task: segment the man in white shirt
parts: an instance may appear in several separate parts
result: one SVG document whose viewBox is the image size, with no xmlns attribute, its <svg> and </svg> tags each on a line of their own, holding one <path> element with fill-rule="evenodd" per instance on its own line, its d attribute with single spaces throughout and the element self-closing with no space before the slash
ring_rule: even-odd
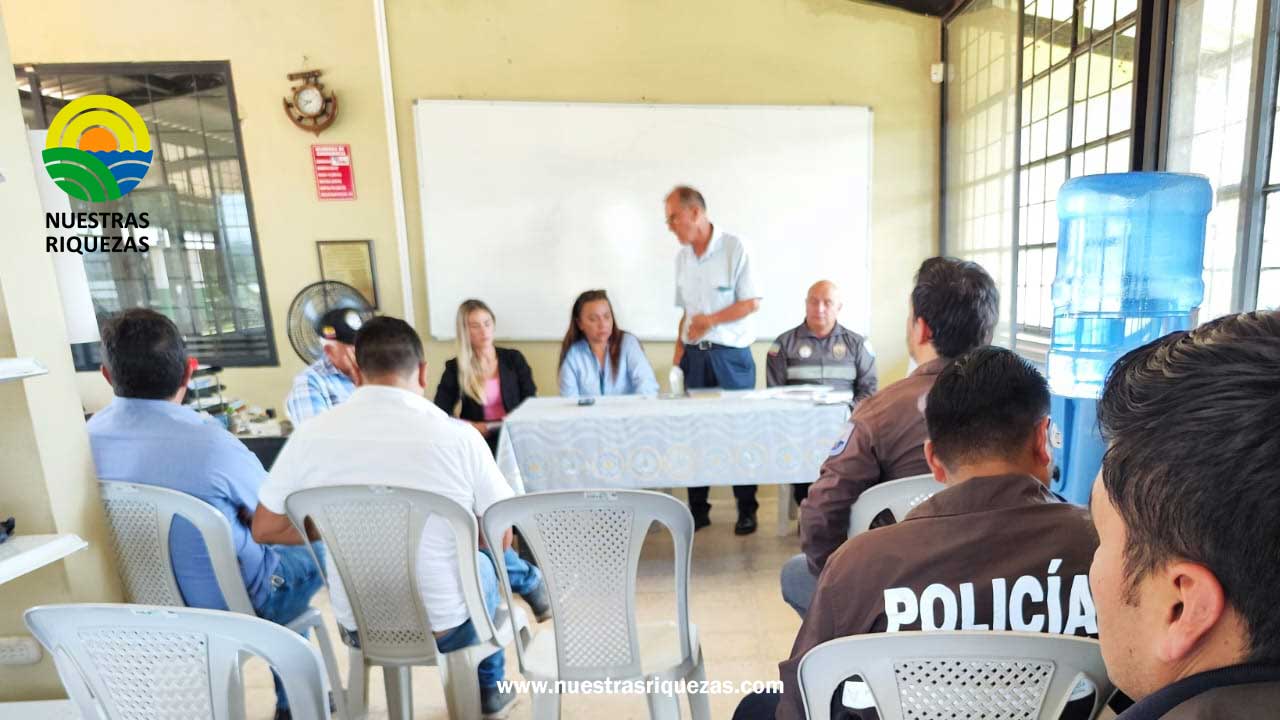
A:
<svg viewBox="0 0 1280 720">
<path fill-rule="evenodd" d="M 268 542 L 297 544 L 303 541 L 285 516 L 285 497 L 306 488 L 365 483 L 418 489 L 445 495 L 480 516 L 491 504 L 514 494 L 497 467 L 483 438 L 467 425 L 448 416 L 423 395 L 428 373 L 421 342 L 415 331 L 403 320 L 382 316 L 366 322 L 355 338 L 357 389 L 347 401 L 298 428 L 285 445 L 261 489 L 252 529 L 255 538 L 271 538 Z M 443 519 L 432 517 L 425 526 L 419 548 L 418 579 L 424 606 L 436 632 L 437 647 L 446 653 L 478 642 L 465 605 L 459 579 L 453 531 Z M 550 606 L 540 572 L 511 552 L 509 536 L 503 550 L 512 590 L 525 598 L 540 621 L 549 616 Z M 499 651 L 482 662 L 478 669 L 484 718 L 504 718 L 515 699 L 514 692 L 500 693 L 496 684 L 503 678 L 503 653 Z M 334 614 L 347 635 L 358 643 L 354 614 L 333 564 L 327 571 Z M 491 615 L 499 603 L 498 584 L 494 563 L 485 550 L 478 559 L 486 604 Z"/>
<path fill-rule="evenodd" d="M 756 369 L 750 346 L 756 335 L 751 315 L 759 309 L 762 294 L 757 291 L 748 250 L 739 238 L 713 226 L 706 213 L 706 203 L 701 193 L 691 187 L 678 186 L 667 195 L 665 205 L 667 225 L 681 246 L 676 258 L 676 281 L 675 304 L 683 310 L 672 362 L 683 370 L 686 388 L 750 389 L 755 387 Z M 739 513 L 734 533 L 745 536 L 756 531 L 756 485 L 733 485 Z M 690 487 L 688 493 L 696 530 L 710 524 L 707 487 Z"/>
</svg>

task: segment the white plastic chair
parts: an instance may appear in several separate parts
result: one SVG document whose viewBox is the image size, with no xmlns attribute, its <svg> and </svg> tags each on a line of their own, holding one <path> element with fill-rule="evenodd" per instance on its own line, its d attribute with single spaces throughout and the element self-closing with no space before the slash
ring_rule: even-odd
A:
<svg viewBox="0 0 1280 720">
<path fill-rule="evenodd" d="M 367 708 L 368 665 L 382 665 L 389 713 L 392 720 L 407 720 L 412 717 L 411 667 L 417 665 L 438 665 L 451 720 L 473 720 L 481 715 L 480 692 L 477 669 L 480 662 L 513 641 L 513 628 L 527 637 L 529 630 L 524 611 L 508 602 L 490 619 L 485 606 L 477 562 L 478 530 L 475 515 L 451 499 L 438 494 L 406 488 L 360 485 L 307 489 L 290 494 L 284 503 L 292 523 L 301 530 L 309 518 L 324 540 L 350 602 L 356 622 L 360 648 L 350 648 L 348 705 L 357 716 Z M 464 600 L 480 642 L 456 651 L 441 654 L 421 598 L 417 576 L 418 549 L 424 526 L 431 515 L 446 519 L 454 532 Z"/>
<path fill-rule="evenodd" d="M 25 623 L 53 657 L 63 685 L 83 717 L 98 720 L 243 720 L 245 716 L 241 660 L 244 655 L 260 656 L 280 675 L 295 718 L 320 718 L 328 716 L 328 686 L 321 659 L 307 640 L 278 624 L 237 613 L 156 606 L 73 604 L 35 607 L 25 612 Z"/>
<path fill-rule="evenodd" d="M 908 512 L 947 486 L 936 480 L 932 474 L 924 474 L 886 482 L 873 486 L 862 493 L 851 507 L 849 537 L 868 531 L 876 517 L 885 510 L 889 510 L 897 522 L 903 520 Z"/>
<path fill-rule="evenodd" d="M 546 682 L 612 680 L 706 681 L 697 628 L 689 622 L 688 593 L 694 522 L 685 503 L 655 491 L 546 491 L 518 496 L 494 503 L 481 520 L 489 543 L 499 542 L 509 527 L 517 527 L 530 546 L 547 583 L 554 619 L 554 633 L 541 633 L 530 642 L 516 641 L 521 670 L 527 679 Z M 636 618 L 636 578 L 641 549 L 652 522 L 666 526 L 674 539 L 676 622 L 639 625 Z M 679 697 L 653 692 L 647 696 L 652 719 L 680 718 Z M 540 720 L 560 718 L 560 697 L 554 692 L 533 694 L 533 719 Z M 710 720 L 710 705 L 706 693 L 690 693 L 689 700 L 693 720 Z M 509 603 L 511 591 L 500 555 L 499 576 Z"/>
<path fill-rule="evenodd" d="M 829 720 L 832 696 L 846 679 L 856 674 L 866 682 L 881 720 L 902 720 L 906 718 L 965 718 L 1057 720 L 1080 679 L 1086 680 L 1094 687 L 1094 707 L 1089 717 L 1096 717 L 1115 688 L 1107 677 L 1098 642 L 1092 639 L 1039 633 L 959 631 L 885 633 L 847 637 L 825 642 L 806 653 L 799 666 L 799 683 L 808 720 Z"/>
<path fill-rule="evenodd" d="M 131 602 L 140 604 L 185 607 L 170 561 L 169 535 L 174 516 L 181 517 L 191 523 L 201 535 L 220 591 L 230 611 L 256 617 L 241 574 L 229 522 L 220 511 L 196 497 L 161 487 L 113 481 L 100 481 L 100 487 L 126 592 Z M 348 718 L 337 662 L 322 615 L 314 608 L 309 608 L 287 625 L 289 629 L 306 637 L 313 631 L 323 657 L 330 684 L 335 690 L 335 705 L 339 718 Z"/>
</svg>

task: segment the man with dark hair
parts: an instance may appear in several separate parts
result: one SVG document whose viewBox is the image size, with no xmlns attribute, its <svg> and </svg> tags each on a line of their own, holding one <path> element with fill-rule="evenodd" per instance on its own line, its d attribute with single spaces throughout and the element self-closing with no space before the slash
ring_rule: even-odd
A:
<svg viewBox="0 0 1280 720">
<path fill-rule="evenodd" d="M 683 370 L 686 388 L 693 389 L 718 387 L 730 390 L 754 389 L 756 378 L 755 363 L 749 347 L 756 337 L 751 316 L 760 309 L 761 295 L 756 286 L 751 256 L 745 243 L 738 237 L 711 223 L 702 194 L 689 186 L 677 186 L 665 197 L 665 215 L 668 228 L 681 246 L 676 257 L 675 303 L 682 311 L 672 363 Z M 736 483 L 733 487 L 738 513 L 734 534 L 747 536 L 757 529 L 757 485 Z M 696 530 L 710 525 L 708 487 L 688 487 L 689 504 Z"/>
<path fill-rule="evenodd" d="M 1099 405 L 1099 422 L 1108 444 L 1099 481 L 1095 483 L 1090 505 L 1101 543 L 1089 574 L 1098 609 L 1103 656 L 1111 680 L 1137 703 L 1120 715 L 1123 720 L 1268 718 L 1280 716 L 1280 614 L 1275 607 L 1280 586 L 1280 371 L 1280 313 L 1256 312 L 1220 318 L 1189 332 L 1175 332 L 1127 354 L 1110 371 Z"/>
<path fill-rule="evenodd" d="M 773 718 L 772 705 L 779 720 L 801 720 L 805 715 L 796 680 L 800 660 L 812 648 L 831 639 L 862 634 L 916 630 L 1005 630 L 1087 635 L 1098 633 L 1086 572 L 1098 542 L 1085 509 L 1061 501 L 1048 490 L 1051 456 L 1047 445 L 1049 393 L 1045 378 L 1028 362 L 1007 349 L 983 347 L 957 359 L 940 372 L 927 396 L 925 419 L 929 436 L 923 451 L 932 475 L 947 487 L 913 509 L 901 522 L 853 536 L 829 557 L 789 659 L 780 665 L 784 694 L 750 696 L 734 718 Z M 871 707 L 871 701 L 853 702 L 851 691 L 832 708 L 836 717 Z"/>
<path fill-rule="evenodd" d="M 259 541 L 294 544 L 303 542 L 285 514 L 285 500 L 290 493 L 308 488 L 356 484 L 391 485 L 441 494 L 480 515 L 495 502 L 514 494 L 502 476 L 483 438 L 465 423 L 449 417 L 424 396 L 428 371 L 418 334 L 404 320 L 383 316 L 367 321 L 354 338 L 356 390 L 346 402 L 296 429 L 282 450 L 261 493 L 252 532 Z M 417 564 L 418 584 L 440 651 L 450 652 L 479 642 L 463 599 L 453 532 L 443 519 L 431 517 L 423 531 Z M 539 570 L 521 559 L 511 550 L 509 534 L 502 549 L 512 590 L 525 598 L 539 621 L 550 617 L 550 604 Z M 485 659 L 478 668 L 484 718 L 505 718 L 516 698 L 513 692 L 498 690 L 505 662 L 501 650 Z M 331 564 L 327 572 L 333 609 L 346 641 L 358 647 L 359 637 L 351 606 L 336 569 Z M 486 605 L 492 616 L 500 602 L 496 566 L 486 550 L 478 558 Z"/>
<path fill-rule="evenodd" d="M 173 322 L 155 311 L 134 307 L 107 321 L 101 332 L 103 355 L 102 373 L 117 395 L 109 406 L 91 417 L 87 427 L 99 479 L 157 486 L 189 494 L 217 508 L 230 524 L 241 572 L 250 599 L 258 616 L 285 625 L 307 610 L 311 598 L 324 582 L 305 548 L 259 544 L 250 537 L 250 522 L 266 472 L 254 454 L 217 422 L 181 404 L 192 374 L 183 338 Z M 181 517 L 175 519 L 170 534 L 170 561 L 185 603 L 192 607 L 226 610 L 204 543 L 195 527 Z M 277 680 L 277 720 L 291 717 L 283 689 Z"/>
<path fill-rule="evenodd" d="M 285 403 L 286 416 L 297 426 L 345 401 L 355 390 L 355 370 L 354 341 L 356 334 L 367 318 L 355 309 L 337 308 L 328 311 L 315 320 L 314 328 L 321 342 L 323 355 L 296 375 Z"/>
<path fill-rule="evenodd" d="M 784 599 L 803 616 L 807 610 L 822 569 L 829 555 L 847 538 L 851 505 L 868 488 L 879 483 L 929 472 L 923 450 L 926 434 L 923 403 L 939 372 L 950 359 L 991 342 L 997 320 L 999 296 L 993 280 L 980 265 L 951 258 L 937 257 L 926 260 L 919 268 L 911 295 L 907 338 L 908 354 L 918 366 L 910 375 L 859 404 L 800 508 L 800 527 L 803 552 L 785 563 L 780 577 Z"/>
</svg>

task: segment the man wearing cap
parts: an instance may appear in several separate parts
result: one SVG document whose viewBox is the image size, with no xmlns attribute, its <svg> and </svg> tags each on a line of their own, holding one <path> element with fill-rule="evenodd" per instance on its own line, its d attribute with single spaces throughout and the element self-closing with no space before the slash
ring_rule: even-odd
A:
<svg viewBox="0 0 1280 720">
<path fill-rule="evenodd" d="M 842 304 L 838 285 L 828 280 L 820 280 L 807 291 L 805 322 L 779 336 L 768 352 L 766 364 L 767 387 L 790 385 L 824 385 L 839 391 L 852 391 L 854 406 L 876 392 L 878 382 L 874 353 L 869 342 L 863 336 L 840 325 L 837 320 Z M 793 486 L 795 499 L 798 504 L 806 498 L 809 486 L 807 482 Z"/>
<path fill-rule="evenodd" d="M 347 400 L 355 390 L 355 368 L 354 339 L 365 318 L 356 310 L 348 308 L 329 310 L 319 318 L 314 327 L 322 342 L 323 356 L 298 374 L 285 401 L 287 415 L 295 427 Z"/>
</svg>

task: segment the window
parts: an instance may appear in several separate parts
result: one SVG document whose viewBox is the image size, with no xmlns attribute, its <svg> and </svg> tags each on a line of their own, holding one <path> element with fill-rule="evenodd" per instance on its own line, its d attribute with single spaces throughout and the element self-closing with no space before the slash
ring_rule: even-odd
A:
<svg viewBox="0 0 1280 720">
<path fill-rule="evenodd" d="M 946 119 L 944 161 L 946 184 L 944 221 L 951 254 L 963 256 L 986 267 L 996 281 L 1001 295 L 1001 321 L 996 334 L 997 344 L 1010 345 L 1009 307 L 1011 297 L 1015 167 L 1015 152 L 1018 128 L 1015 101 L 1019 7 L 1020 0 L 982 0 L 970 4 L 949 24 L 946 39 L 947 82 L 944 87 Z"/>
<path fill-rule="evenodd" d="M 1169 107 L 1165 167 L 1169 170 L 1207 175 L 1214 189 L 1214 206 L 1208 218 L 1204 266 L 1205 296 L 1200 315 L 1205 320 L 1233 311 L 1242 192 L 1244 178 L 1258 0 L 1182 0 L 1176 10 L 1172 89 Z"/>
<path fill-rule="evenodd" d="M 1058 190 L 1069 177 L 1130 170 L 1136 40 L 1137 0 L 1025 0 L 1023 8 L 1023 33 L 1018 176 L 1018 218 L 1013 310 L 1014 345 L 1034 356 L 1043 351 L 1052 322 L 1051 287 L 1056 269 L 1058 224 L 1056 204 Z"/>
<path fill-rule="evenodd" d="M 90 65 L 38 65 L 17 68 L 18 89 L 29 129 L 45 129 L 61 107 L 77 97 L 98 93 L 116 96 L 132 105 L 145 119 L 155 152 L 152 166 L 140 186 L 116 202 L 87 204 L 72 199 L 73 210 L 148 213 L 152 246 L 148 253 L 85 254 L 84 261 L 93 302 L 100 317 L 132 306 L 150 307 L 171 317 L 185 335 L 192 354 L 207 363 L 228 366 L 271 365 L 277 364 L 248 189 L 228 63 L 199 62 Z"/>
</svg>

